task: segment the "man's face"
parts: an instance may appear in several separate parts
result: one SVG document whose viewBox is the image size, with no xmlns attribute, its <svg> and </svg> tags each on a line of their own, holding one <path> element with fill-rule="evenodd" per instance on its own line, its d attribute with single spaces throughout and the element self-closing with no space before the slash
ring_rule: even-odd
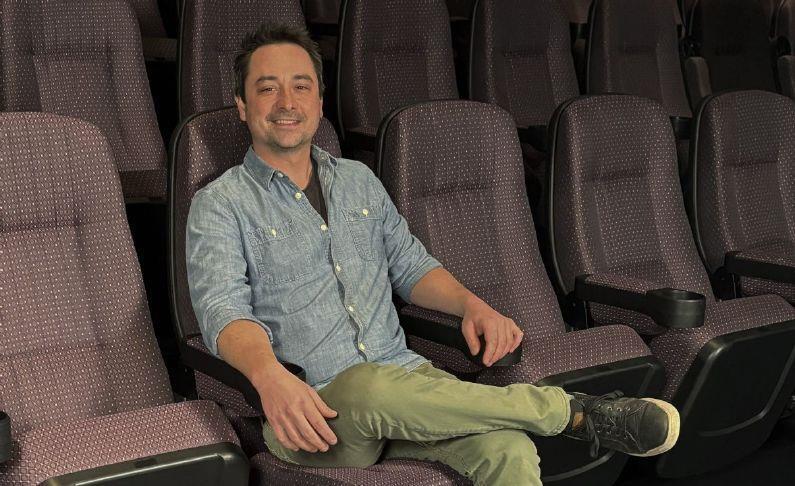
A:
<svg viewBox="0 0 795 486">
<path fill-rule="evenodd" d="M 293 152 L 310 145 L 322 115 L 322 100 L 319 95 L 319 84 L 312 62 L 307 52 L 299 46 L 285 43 L 263 46 L 254 51 L 249 61 L 249 70 L 245 83 L 246 102 L 236 98 L 240 119 L 248 124 L 255 147 L 261 147 L 276 153 Z"/>
</svg>

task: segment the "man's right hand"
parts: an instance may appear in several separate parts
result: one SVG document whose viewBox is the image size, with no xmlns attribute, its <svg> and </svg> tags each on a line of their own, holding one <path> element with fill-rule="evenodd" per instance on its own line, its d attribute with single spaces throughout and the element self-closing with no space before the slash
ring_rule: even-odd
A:
<svg viewBox="0 0 795 486">
<path fill-rule="evenodd" d="M 303 450 L 309 452 L 327 451 L 329 447 L 337 443 L 337 439 L 325 419 L 337 417 L 337 412 L 326 405 L 314 389 L 288 371 L 280 364 L 275 364 L 257 380 L 255 387 L 259 393 L 266 418 L 279 442 L 285 447 L 294 451 Z"/>
</svg>

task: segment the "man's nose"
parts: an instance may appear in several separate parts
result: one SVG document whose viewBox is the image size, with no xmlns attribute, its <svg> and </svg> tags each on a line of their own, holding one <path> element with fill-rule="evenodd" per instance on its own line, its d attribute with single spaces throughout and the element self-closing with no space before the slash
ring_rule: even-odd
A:
<svg viewBox="0 0 795 486">
<path fill-rule="evenodd" d="M 292 109 L 294 100 L 291 90 L 287 89 L 282 89 L 284 90 L 279 90 L 279 96 L 277 101 L 280 108 L 288 109 Z"/>
</svg>

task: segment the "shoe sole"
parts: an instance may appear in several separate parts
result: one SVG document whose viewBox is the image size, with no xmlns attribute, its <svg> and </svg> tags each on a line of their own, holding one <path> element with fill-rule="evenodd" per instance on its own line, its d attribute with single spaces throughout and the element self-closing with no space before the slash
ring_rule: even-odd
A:
<svg viewBox="0 0 795 486">
<path fill-rule="evenodd" d="M 658 455 L 668 451 L 675 445 L 678 439 L 680 430 L 680 416 L 678 410 L 671 404 L 662 400 L 650 398 L 641 398 L 644 400 L 653 403 L 664 411 L 668 418 L 668 433 L 664 442 L 659 446 L 644 453 L 627 453 L 630 455 L 640 457 L 646 457 Z"/>
</svg>

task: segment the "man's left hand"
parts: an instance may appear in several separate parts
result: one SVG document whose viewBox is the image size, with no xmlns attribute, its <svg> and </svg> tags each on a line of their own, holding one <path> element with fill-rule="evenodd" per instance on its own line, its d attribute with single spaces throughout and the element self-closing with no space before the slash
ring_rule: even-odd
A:
<svg viewBox="0 0 795 486">
<path fill-rule="evenodd" d="M 484 336 L 486 342 L 483 357 L 483 364 L 489 367 L 509 353 L 514 351 L 521 343 L 523 336 L 522 332 L 513 320 L 502 315 L 480 299 L 475 297 L 468 301 L 465 306 L 462 324 L 462 332 L 472 355 L 477 355 L 481 346 L 479 336 Z"/>
</svg>

